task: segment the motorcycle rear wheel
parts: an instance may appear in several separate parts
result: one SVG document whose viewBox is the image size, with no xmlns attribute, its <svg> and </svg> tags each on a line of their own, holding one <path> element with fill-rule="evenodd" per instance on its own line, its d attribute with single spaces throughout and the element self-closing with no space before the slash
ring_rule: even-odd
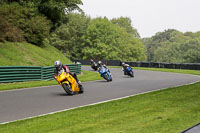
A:
<svg viewBox="0 0 200 133">
<path fill-rule="evenodd" d="M 72 87 L 70 85 L 66 84 L 62 84 L 63 88 L 68 95 L 73 95 L 74 94 L 72 90 Z"/>
</svg>

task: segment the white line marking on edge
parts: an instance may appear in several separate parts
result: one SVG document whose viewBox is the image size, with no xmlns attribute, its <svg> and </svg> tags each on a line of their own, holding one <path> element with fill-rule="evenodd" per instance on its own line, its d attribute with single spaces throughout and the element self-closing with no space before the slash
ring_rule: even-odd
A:
<svg viewBox="0 0 200 133">
<path fill-rule="evenodd" d="M 140 95 L 144 94 L 158 91 L 167 89 L 172 88 L 179 87 L 181 86 L 194 84 L 200 81 L 194 81 L 196 82 L 192 82 L 188 84 L 184 84 L 171 87 L 163 88 L 155 90 L 144 92 L 136 94 L 131 95 L 118 98 L 107 100 L 103 101 L 90 104 L 88 104 L 84 105 L 71 108 L 57 111 L 48 113 L 35 116 L 31 117 L 28 117 L 21 119 L 11 121 L 0 123 L 0 125 L 7 124 L 13 122 L 24 120 L 35 118 L 48 115 L 57 113 L 66 111 L 75 109 L 85 107 L 91 106 L 103 103 L 105 103 L 109 102 L 123 99 L 131 97 Z"/>
</svg>

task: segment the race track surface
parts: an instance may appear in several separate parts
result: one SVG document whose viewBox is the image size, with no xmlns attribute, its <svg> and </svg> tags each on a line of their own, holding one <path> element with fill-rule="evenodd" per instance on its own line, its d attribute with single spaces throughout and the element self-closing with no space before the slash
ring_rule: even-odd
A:
<svg viewBox="0 0 200 133">
<path fill-rule="evenodd" d="M 28 88 L 20 90 L 16 90 L 0 92 L 0 123 L 4 123 L 36 116 L 67 109 L 73 108 L 86 105 L 109 100 L 137 94 L 166 88 L 176 86 L 187 84 L 195 82 L 200 81 L 200 77 L 196 76 L 180 74 L 172 73 L 161 72 L 140 70 L 134 70 L 136 76 L 133 78 L 126 76 L 124 76 L 122 70 L 119 68 L 110 68 L 113 78 L 113 82 L 107 82 L 104 80 L 82 83 L 85 89 L 85 93 L 71 96 L 66 95 L 64 91 L 61 86 L 57 85 L 56 86 L 42 87 Z M 89 68 L 91 67 L 83 66 L 82 67 L 83 70 L 88 70 L 93 71 Z"/>
</svg>

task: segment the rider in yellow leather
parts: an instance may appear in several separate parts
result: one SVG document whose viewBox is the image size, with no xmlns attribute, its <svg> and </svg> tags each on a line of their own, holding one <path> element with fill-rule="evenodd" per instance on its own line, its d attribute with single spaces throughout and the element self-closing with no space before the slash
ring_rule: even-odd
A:
<svg viewBox="0 0 200 133">
<path fill-rule="evenodd" d="M 56 77 L 61 70 L 63 70 L 67 73 L 68 73 L 73 77 L 74 77 L 78 84 L 81 86 L 81 83 L 78 79 L 76 73 L 72 74 L 67 66 L 65 66 L 58 60 L 59 61 L 55 61 L 54 66 L 56 67 L 55 74 L 55 79 Z"/>
</svg>

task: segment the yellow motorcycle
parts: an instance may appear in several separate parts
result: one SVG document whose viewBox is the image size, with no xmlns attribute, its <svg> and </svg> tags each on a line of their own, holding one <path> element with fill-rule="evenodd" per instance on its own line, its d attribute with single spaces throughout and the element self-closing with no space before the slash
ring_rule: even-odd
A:
<svg viewBox="0 0 200 133">
<path fill-rule="evenodd" d="M 77 83 L 75 78 L 68 73 L 64 72 L 64 70 L 62 70 L 62 72 L 61 70 L 55 78 L 58 82 L 63 88 L 68 95 L 73 95 L 75 93 L 83 93 L 84 91 L 84 89 L 82 85 L 80 85 Z"/>
</svg>

